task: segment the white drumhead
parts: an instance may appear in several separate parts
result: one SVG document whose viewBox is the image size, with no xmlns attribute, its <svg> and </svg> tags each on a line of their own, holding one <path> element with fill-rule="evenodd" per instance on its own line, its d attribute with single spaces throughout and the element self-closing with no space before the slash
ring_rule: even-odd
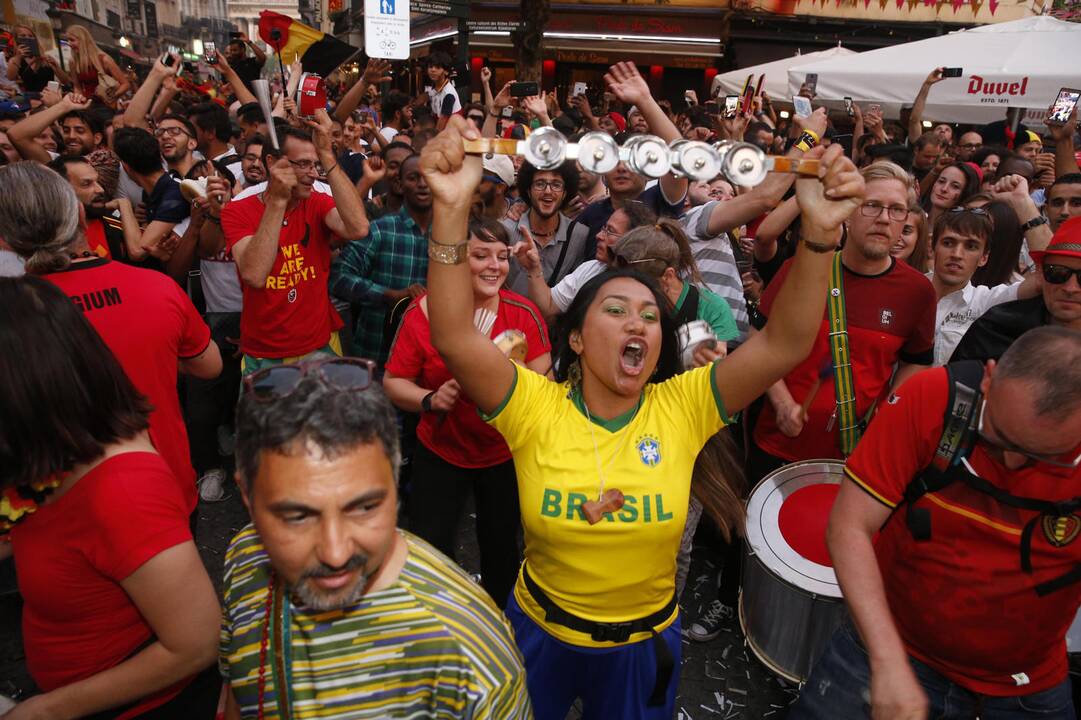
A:
<svg viewBox="0 0 1081 720">
<path fill-rule="evenodd" d="M 753 490 L 748 500 L 746 537 L 750 549 L 767 569 L 783 580 L 799 588 L 819 595 L 838 598 L 842 597 L 833 568 L 810 559 L 790 544 L 781 529 L 780 522 L 782 510 L 786 502 L 801 490 L 827 485 L 839 485 L 843 474 L 843 463 L 835 460 L 807 460 L 788 465 L 765 477 Z M 817 522 L 823 525 L 826 518 L 818 518 Z"/>
</svg>

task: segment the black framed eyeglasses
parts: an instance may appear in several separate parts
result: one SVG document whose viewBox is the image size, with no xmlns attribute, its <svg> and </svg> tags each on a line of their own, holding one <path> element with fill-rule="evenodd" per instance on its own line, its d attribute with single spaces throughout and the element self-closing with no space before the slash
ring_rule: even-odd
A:
<svg viewBox="0 0 1081 720">
<path fill-rule="evenodd" d="M 330 387 L 345 391 L 361 391 L 367 389 L 372 384 L 376 371 L 376 364 L 371 360 L 353 357 L 327 357 L 303 361 L 295 364 L 274 366 L 260 370 L 244 378 L 244 390 L 260 402 L 271 402 L 291 395 L 306 376 L 314 374 Z"/>
<path fill-rule="evenodd" d="M 1072 275 L 1075 278 L 1078 284 L 1081 285 L 1081 268 L 1072 268 L 1061 265 L 1053 264 L 1044 264 L 1042 268 L 1043 279 L 1050 284 L 1059 285 L 1067 283 Z"/>
<path fill-rule="evenodd" d="M 174 137 L 178 137 L 181 135 L 189 135 L 186 129 L 182 127 L 172 126 L 167 127 L 159 127 L 155 129 L 153 133 L 156 138 L 160 138 L 164 136 Z"/>
<path fill-rule="evenodd" d="M 909 213 L 909 207 L 897 205 L 886 206 L 876 201 L 869 201 L 864 203 L 860 207 L 860 212 L 863 217 L 878 218 L 885 209 L 890 220 L 897 221 L 902 221 L 906 219 Z"/>
</svg>

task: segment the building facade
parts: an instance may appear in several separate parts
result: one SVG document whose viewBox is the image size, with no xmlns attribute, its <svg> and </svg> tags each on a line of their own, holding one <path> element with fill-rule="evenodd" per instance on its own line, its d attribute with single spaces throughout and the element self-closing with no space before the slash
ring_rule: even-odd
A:
<svg viewBox="0 0 1081 720">
<path fill-rule="evenodd" d="M 259 13 L 263 10 L 270 10 L 300 20 L 300 13 L 298 0 L 226 0 L 227 4 L 228 19 L 236 26 L 239 31 L 246 33 L 249 38 L 258 39 L 258 31 Z"/>
</svg>

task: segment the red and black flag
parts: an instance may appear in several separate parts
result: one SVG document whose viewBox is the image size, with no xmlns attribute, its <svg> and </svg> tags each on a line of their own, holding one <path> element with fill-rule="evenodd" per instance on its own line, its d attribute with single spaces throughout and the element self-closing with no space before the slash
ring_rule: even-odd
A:
<svg viewBox="0 0 1081 720">
<path fill-rule="evenodd" d="M 272 11 L 265 10 L 260 12 L 259 36 L 279 54 L 285 63 L 290 63 L 299 58 L 305 72 L 313 73 L 326 77 L 340 65 L 354 57 L 360 50 L 344 42 L 289 17 Z"/>
</svg>

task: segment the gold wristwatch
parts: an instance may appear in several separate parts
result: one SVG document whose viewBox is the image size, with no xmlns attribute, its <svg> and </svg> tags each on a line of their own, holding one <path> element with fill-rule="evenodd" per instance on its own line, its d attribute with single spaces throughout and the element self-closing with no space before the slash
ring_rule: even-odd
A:
<svg viewBox="0 0 1081 720">
<path fill-rule="evenodd" d="M 468 243 L 464 242 L 456 245 L 452 245 L 429 241 L 428 248 L 428 255 L 430 259 L 441 264 L 454 265 L 464 262 L 468 256 Z"/>
</svg>

